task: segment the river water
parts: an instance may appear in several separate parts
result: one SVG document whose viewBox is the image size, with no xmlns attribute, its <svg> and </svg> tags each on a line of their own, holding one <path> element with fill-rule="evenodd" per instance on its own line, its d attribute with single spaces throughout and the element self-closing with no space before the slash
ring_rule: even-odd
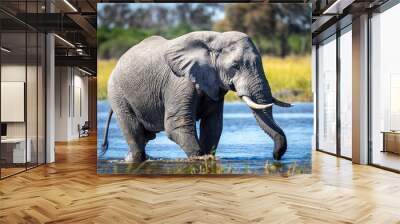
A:
<svg viewBox="0 0 400 224">
<path fill-rule="evenodd" d="M 273 144 L 272 140 L 261 130 L 247 105 L 240 102 L 225 103 L 223 132 L 216 152 L 217 162 L 206 164 L 204 168 L 181 166 L 187 163 L 185 153 L 173 142 L 167 138 L 164 132 L 158 133 L 156 139 L 150 141 L 146 147 L 146 153 L 152 160 L 145 165 L 131 164 L 123 162 L 128 147 L 116 121 L 114 115 L 110 125 L 109 136 L 109 147 L 107 153 L 102 157 L 98 157 L 98 173 L 108 173 L 157 174 L 188 174 L 192 173 L 211 174 L 217 173 L 240 174 L 286 174 L 309 173 L 311 169 L 311 145 L 313 129 L 313 103 L 298 103 L 290 108 L 281 108 L 274 105 L 274 118 L 284 131 L 288 141 L 288 148 L 281 161 L 274 161 L 272 156 Z M 109 105 L 107 101 L 98 101 L 98 152 L 100 152 Z M 210 165 L 215 167 L 210 170 Z"/>
</svg>

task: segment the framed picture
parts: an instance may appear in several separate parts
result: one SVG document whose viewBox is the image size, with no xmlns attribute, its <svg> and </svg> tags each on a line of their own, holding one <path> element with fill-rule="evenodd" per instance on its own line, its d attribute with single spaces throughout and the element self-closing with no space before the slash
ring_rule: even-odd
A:
<svg viewBox="0 0 400 224">
<path fill-rule="evenodd" d="M 311 145 L 313 129 L 313 109 L 311 89 L 311 43 L 310 39 L 311 9 L 310 4 L 223 4 L 177 3 L 159 4 L 149 3 L 115 4 L 98 4 L 98 144 L 98 174 L 175 174 L 186 175 L 193 174 L 224 175 L 228 174 L 291 175 L 311 172 Z"/>
</svg>

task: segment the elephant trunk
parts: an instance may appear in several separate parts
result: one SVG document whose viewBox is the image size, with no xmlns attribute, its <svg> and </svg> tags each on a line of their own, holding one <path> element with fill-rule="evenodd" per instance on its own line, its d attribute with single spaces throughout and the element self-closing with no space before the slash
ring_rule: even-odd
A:
<svg viewBox="0 0 400 224">
<path fill-rule="evenodd" d="M 280 160 L 286 151 L 287 147 L 287 140 L 285 135 L 282 129 L 278 126 L 273 117 L 272 111 L 272 107 L 268 107 L 268 108 L 260 110 L 253 109 L 253 113 L 259 125 L 263 130 L 266 133 L 271 137 L 274 142 L 274 146 L 273 155 L 274 159 Z M 252 91 L 255 101 L 260 104 L 268 104 L 272 103 L 274 99 L 273 99 L 268 82 L 263 74 L 259 79 L 261 79 L 259 84 L 259 88 L 256 88 L 256 91 Z"/>
<path fill-rule="evenodd" d="M 284 133 L 281 128 L 277 125 L 272 116 L 271 109 L 266 109 L 269 111 L 253 110 L 253 112 L 255 117 L 259 125 L 264 131 L 266 133 L 273 139 L 274 143 L 273 158 L 279 161 L 286 151 L 287 147 L 287 142 L 286 137 Z"/>
<path fill-rule="evenodd" d="M 283 131 L 276 123 L 273 117 L 272 110 L 272 104 L 276 101 L 272 96 L 268 81 L 265 77 L 263 69 L 259 61 L 255 74 L 247 76 L 246 80 L 237 81 L 235 86 L 237 91 L 238 96 L 242 98 L 249 106 L 253 111 L 253 113 L 260 127 L 271 137 L 274 142 L 273 158 L 279 161 L 286 151 L 287 147 L 287 140 L 285 135 Z"/>
<path fill-rule="evenodd" d="M 255 117 L 261 129 L 271 137 L 274 142 L 273 158 L 279 161 L 286 151 L 287 147 L 287 140 L 285 135 L 282 129 L 278 126 L 273 117 L 272 110 L 272 105 L 269 101 L 265 94 L 258 94 L 254 97 L 256 102 L 249 103 L 250 98 L 245 96 L 242 97 L 252 110 Z"/>
</svg>

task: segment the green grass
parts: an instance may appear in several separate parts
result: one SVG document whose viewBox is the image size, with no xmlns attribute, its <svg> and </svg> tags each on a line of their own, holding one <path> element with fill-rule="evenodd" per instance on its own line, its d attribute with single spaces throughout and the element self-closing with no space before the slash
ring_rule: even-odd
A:
<svg viewBox="0 0 400 224">
<path fill-rule="evenodd" d="M 274 96 L 280 99 L 291 102 L 312 102 L 311 83 L 311 56 L 278 58 L 278 57 L 263 56 L 263 66 L 268 80 Z M 107 81 L 117 61 L 114 59 L 110 60 L 98 60 L 98 99 L 101 100 L 106 99 L 107 93 Z M 225 97 L 225 100 L 230 101 L 234 101 L 239 100 L 235 94 L 236 93 L 230 91 Z"/>
</svg>

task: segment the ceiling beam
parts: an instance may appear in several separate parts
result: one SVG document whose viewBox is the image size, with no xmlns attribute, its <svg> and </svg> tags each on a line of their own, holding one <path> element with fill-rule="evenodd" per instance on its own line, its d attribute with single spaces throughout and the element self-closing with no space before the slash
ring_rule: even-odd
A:
<svg viewBox="0 0 400 224">
<path fill-rule="evenodd" d="M 324 10 L 322 14 L 327 15 L 332 14 L 330 15 L 335 15 L 342 14 L 344 10 L 345 9 L 352 4 L 355 0 L 336 0 L 325 10 Z"/>
<path fill-rule="evenodd" d="M 96 39 L 96 28 L 94 27 L 88 22 L 86 18 L 79 14 L 67 14 L 68 17 L 72 20 L 79 26 L 88 34 L 91 39 L 93 38 Z"/>
<path fill-rule="evenodd" d="M 67 66 L 82 67 L 86 67 L 93 71 L 96 71 L 97 69 L 97 59 L 93 57 L 89 56 L 55 56 L 55 65 L 58 66 Z"/>
<path fill-rule="evenodd" d="M 38 30 L 48 32 L 53 32 L 74 31 L 79 31 L 83 29 L 74 21 L 64 14 L 58 13 L 20 13 L 16 15 L 19 20 Z"/>
<path fill-rule="evenodd" d="M 321 30 L 321 29 L 326 28 L 327 24 L 329 25 L 327 26 L 332 25 L 327 23 L 332 20 L 336 16 L 319 16 L 318 19 L 311 24 L 311 30 L 313 34 L 316 33 Z"/>
</svg>

